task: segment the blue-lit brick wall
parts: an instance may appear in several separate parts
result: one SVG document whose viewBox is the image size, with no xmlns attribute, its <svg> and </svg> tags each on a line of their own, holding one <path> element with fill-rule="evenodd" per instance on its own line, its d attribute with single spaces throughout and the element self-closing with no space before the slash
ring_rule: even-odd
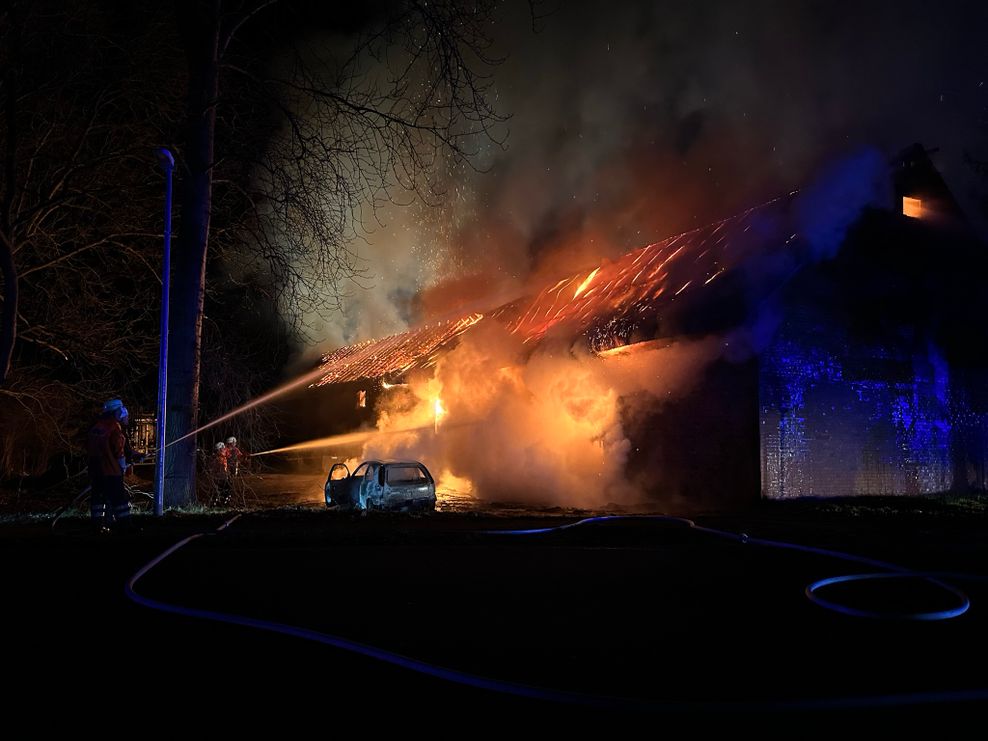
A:
<svg viewBox="0 0 988 741">
<path fill-rule="evenodd" d="M 954 486 L 954 474 L 967 477 L 968 485 L 982 490 L 985 485 L 985 461 L 988 450 L 988 414 L 972 411 L 965 403 L 967 395 L 935 348 L 918 351 L 891 343 L 881 346 L 855 341 L 809 317 L 790 316 L 770 348 L 762 355 L 759 376 L 762 494 L 766 497 L 914 494 L 948 491 Z"/>
</svg>

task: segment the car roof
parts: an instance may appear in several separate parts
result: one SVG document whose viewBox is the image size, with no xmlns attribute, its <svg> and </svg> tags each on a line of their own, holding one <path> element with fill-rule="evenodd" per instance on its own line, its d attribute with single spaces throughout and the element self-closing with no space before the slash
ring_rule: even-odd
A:
<svg viewBox="0 0 988 741">
<path fill-rule="evenodd" d="M 364 461 L 358 465 L 363 465 L 366 463 L 391 466 L 395 466 L 399 465 L 406 466 L 420 466 L 425 467 L 424 464 L 419 461 L 408 460 L 388 459 L 380 460 L 374 459 Z"/>
</svg>

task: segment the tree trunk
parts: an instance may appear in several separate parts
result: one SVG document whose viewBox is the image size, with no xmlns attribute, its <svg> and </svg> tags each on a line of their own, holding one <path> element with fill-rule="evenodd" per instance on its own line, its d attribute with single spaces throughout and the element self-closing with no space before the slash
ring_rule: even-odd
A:
<svg viewBox="0 0 988 741">
<path fill-rule="evenodd" d="M 12 252 L 5 233 L 0 240 L 0 271 L 3 277 L 3 301 L 2 318 L 0 318 L 0 386 L 4 386 L 10 366 L 16 335 L 16 328 L 18 305 L 18 280 Z"/>
<path fill-rule="evenodd" d="M 170 349 L 168 363 L 168 403 L 166 440 L 175 440 L 194 430 L 198 423 L 198 405 L 201 337 L 206 263 L 210 221 L 216 102 L 218 89 L 219 0 L 178 0 L 177 15 L 187 54 L 189 69 L 188 94 L 188 115 L 179 191 L 181 208 L 175 251 L 172 261 L 172 290 L 170 324 Z M 166 456 L 165 506 L 171 507 L 187 505 L 194 499 L 197 437 L 192 436 L 168 448 Z"/>
<path fill-rule="evenodd" d="M 0 387 L 5 384 L 9 370 L 16 338 L 18 310 L 18 278 L 13 255 L 13 234 L 11 228 L 16 179 L 16 153 L 18 140 L 17 115 L 17 69 L 20 62 L 20 28 L 16 5 L 9 8 L 9 56 L 7 68 L 4 75 L 4 124 L 6 129 L 3 176 L 6 181 L 3 185 L 3 198 L 0 207 L 0 272 L 3 278 L 3 308 L 0 317 Z"/>
</svg>

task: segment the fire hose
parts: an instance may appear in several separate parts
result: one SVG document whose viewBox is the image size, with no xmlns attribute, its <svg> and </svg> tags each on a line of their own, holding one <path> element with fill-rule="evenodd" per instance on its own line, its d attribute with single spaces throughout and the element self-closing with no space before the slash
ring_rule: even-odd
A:
<svg viewBox="0 0 988 741">
<path fill-rule="evenodd" d="M 587 518 L 557 527 L 520 530 L 485 530 L 483 534 L 513 536 L 542 534 L 570 529 L 598 522 L 627 519 L 652 520 L 681 523 L 694 530 L 741 543 L 812 554 L 860 564 L 882 570 L 878 572 L 830 577 L 813 582 L 805 587 L 804 594 L 809 600 L 823 608 L 849 616 L 893 620 L 938 621 L 960 616 L 970 608 L 970 600 L 966 594 L 940 579 L 988 581 L 988 576 L 949 572 L 921 572 L 891 563 L 834 550 L 779 541 L 752 537 L 745 533 L 736 533 L 698 525 L 690 518 L 661 515 L 637 515 L 633 516 L 604 516 Z M 958 604 L 948 609 L 926 612 L 883 612 L 858 609 L 822 598 L 819 593 L 824 587 L 851 582 L 903 578 L 923 579 L 953 596 Z"/>
<path fill-rule="evenodd" d="M 140 568 L 125 584 L 125 595 L 136 604 L 163 612 L 277 633 L 315 642 L 370 658 L 434 678 L 474 688 L 523 698 L 611 710 L 632 710 L 640 712 L 762 710 L 835 710 L 988 700 L 988 687 L 957 690 L 915 692 L 853 697 L 818 698 L 746 702 L 710 701 L 667 702 L 585 693 L 502 680 L 435 664 L 346 638 L 302 627 L 235 614 L 173 604 L 138 594 L 137 583 L 169 557 L 190 543 L 210 533 L 203 532 L 189 536 L 177 542 Z M 806 587 L 805 594 L 811 601 L 826 609 L 850 616 L 888 620 L 947 620 L 963 614 L 970 607 L 970 598 L 941 579 L 988 581 L 988 576 L 961 573 L 916 571 L 894 564 L 838 551 L 775 540 L 764 539 L 703 526 L 688 518 L 662 515 L 625 516 L 593 516 L 555 527 L 512 530 L 482 530 L 477 532 L 490 536 L 531 536 L 563 531 L 601 522 L 620 520 L 648 520 L 681 523 L 694 530 L 747 545 L 789 550 L 824 556 L 884 570 L 879 572 L 832 577 L 814 582 Z M 927 580 L 957 597 L 958 605 L 950 609 L 920 613 L 887 613 L 859 610 L 822 599 L 817 593 L 826 586 L 849 581 L 888 578 L 917 578 Z M 240 513 L 222 523 L 213 533 L 220 533 L 240 518 Z"/>
</svg>

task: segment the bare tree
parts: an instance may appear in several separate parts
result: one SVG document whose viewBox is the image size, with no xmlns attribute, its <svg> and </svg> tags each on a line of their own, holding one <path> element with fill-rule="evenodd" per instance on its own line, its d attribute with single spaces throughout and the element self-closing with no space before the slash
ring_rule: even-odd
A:
<svg viewBox="0 0 988 741">
<path fill-rule="evenodd" d="M 148 120 L 161 121 L 168 104 L 147 95 L 147 86 L 126 73 L 140 40 L 130 50 L 110 39 L 106 15 L 93 7 L 66 8 L 63 3 L 11 3 L 0 17 L 0 57 L 5 69 L 2 86 L 4 114 L 0 122 L 4 176 L 0 188 L 0 262 L 3 268 L 3 319 L 0 337 L 0 470 L 43 471 L 52 452 L 69 447 L 77 425 L 89 416 L 93 401 L 134 384 L 153 366 L 156 307 L 146 300 L 157 280 L 154 268 L 160 252 L 160 178 L 154 174 L 149 154 L 160 133 Z"/>
<path fill-rule="evenodd" d="M 0 273 L 3 279 L 4 291 L 4 304 L 0 318 L 0 388 L 4 385 L 9 369 L 16 335 L 19 293 L 19 283 L 13 255 L 14 249 L 11 239 L 11 219 L 13 212 L 15 191 L 11 185 L 15 180 L 17 172 L 18 118 L 18 74 L 21 61 L 21 20 L 18 7 L 12 5 L 5 8 L 0 18 L 0 30 L 3 54 L 0 58 L 5 70 L 2 80 L 4 140 L 4 190 L 0 205 Z"/>
<path fill-rule="evenodd" d="M 274 291 L 287 295 L 299 313 L 308 306 L 332 307 L 340 299 L 336 288 L 361 275 L 361 266 L 349 246 L 375 204 L 412 195 L 438 199 L 444 163 L 467 161 L 481 142 L 500 141 L 495 128 L 500 119 L 488 98 L 489 80 L 483 72 L 498 61 L 489 55 L 493 0 L 467 2 L 402 0 L 383 4 L 359 22 L 359 33 L 336 27 L 334 43 L 327 45 L 281 42 L 281 54 L 264 60 L 237 38 L 267 14 L 293 12 L 292 1 L 224 4 L 221 0 L 179 0 L 177 17 L 189 65 L 187 115 L 181 159 L 181 217 L 175 251 L 169 380 L 168 439 L 185 439 L 168 449 L 166 503 L 171 506 L 188 503 L 194 490 L 195 454 L 194 430 L 198 422 L 203 314 L 210 237 L 215 234 L 216 199 L 223 199 L 233 216 L 224 226 L 224 235 L 251 250 L 250 257 L 265 262 Z M 270 25 L 277 29 L 300 29 L 283 15 Z"/>
</svg>

